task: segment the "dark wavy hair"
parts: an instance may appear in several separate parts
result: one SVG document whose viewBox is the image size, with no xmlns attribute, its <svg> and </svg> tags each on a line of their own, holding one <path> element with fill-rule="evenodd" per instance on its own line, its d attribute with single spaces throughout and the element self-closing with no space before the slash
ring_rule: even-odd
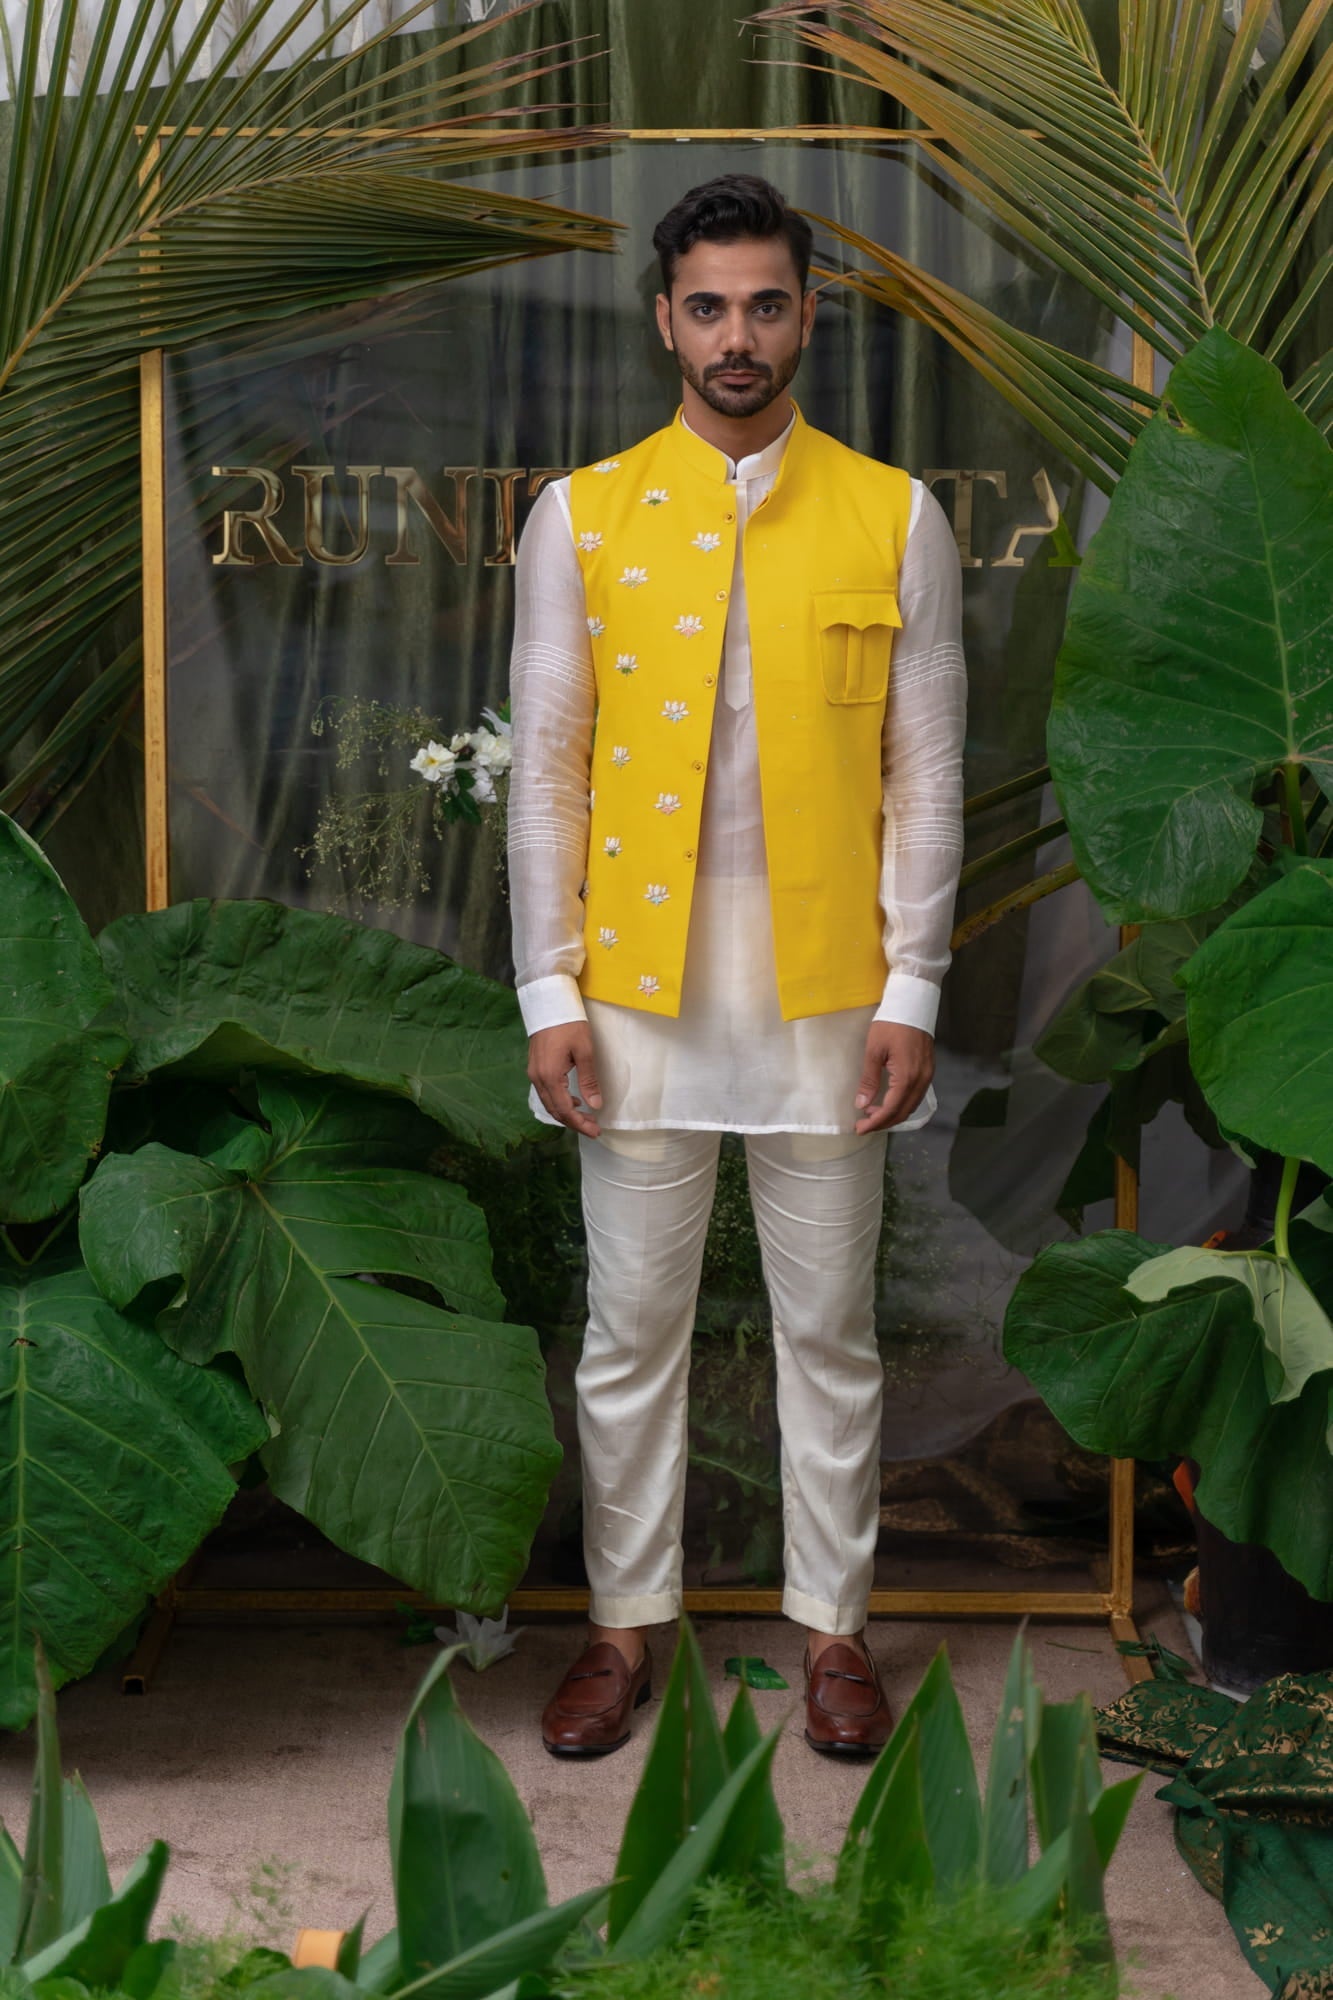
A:
<svg viewBox="0 0 1333 2000">
<path fill-rule="evenodd" d="M 801 291 L 805 291 L 812 249 L 812 231 L 806 219 L 789 208 L 782 193 L 769 182 L 753 175 L 736 173 L 719 176 L 688 191 L 660 220 L 653 233 L 653 243 L 660 261 L 664 290 L 669 296 L 679 259 L 701 240 L 726 243 L 745 238 L 785 238 L 799 275 Z"/>
</svg>

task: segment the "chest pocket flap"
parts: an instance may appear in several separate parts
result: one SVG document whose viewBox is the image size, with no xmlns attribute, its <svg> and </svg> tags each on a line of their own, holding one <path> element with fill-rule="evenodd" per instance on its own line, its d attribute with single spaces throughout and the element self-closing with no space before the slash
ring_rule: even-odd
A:
<svg viewBox="0 0 1333 2000">
<path fill-rule="evenodd" d="M 847 703 L 882 701 L 887 692 L 893 633 L 902 623 L 894 590 L 880 588 L 830 590 L 813 592 L 823 690 L 829 701 Z"/>
</svg>

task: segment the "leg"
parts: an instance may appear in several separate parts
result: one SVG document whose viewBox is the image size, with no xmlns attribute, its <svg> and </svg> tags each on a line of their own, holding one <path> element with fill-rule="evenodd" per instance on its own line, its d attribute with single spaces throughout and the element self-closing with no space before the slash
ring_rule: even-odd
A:
<svg viewBox="0 0 1333 2000">
<path fill-rule="evenodd" d="M 864 1626 L 878 1530 L 883 1370 L 874 1335 L 874 1266 L 881 1225 L 886 1136 L 769 1134 L 746 1142 L 751 1192 L 773 1314 L 782 1463 L 786 1576 L 784 1611 L 810 1629 L 809 1661 L 813 1667 L 832 1646 L 853 1657 L 828 1660 L 829 1670 L 841 1681 L 867 1658 L 859 1638 Z M 874 1685 L 874 1699 L 847 1691 L 849 1701 L 884 1720 L 882 1697 Z"/>
<path fill-rule="evenodd" d="M 612 1133 L 580 1141 L 584 1211 L 589 1253 L 588 1324 L 576 1381 L 584 1499 L 584 1533 L 595 1638 L 615 1631 L 637 1635 L 638 1628 L 679 1615 L 689 1357 L 703 1252 L 716 1178 L 719 1138 L 715 1132 Z"/>
</svg>

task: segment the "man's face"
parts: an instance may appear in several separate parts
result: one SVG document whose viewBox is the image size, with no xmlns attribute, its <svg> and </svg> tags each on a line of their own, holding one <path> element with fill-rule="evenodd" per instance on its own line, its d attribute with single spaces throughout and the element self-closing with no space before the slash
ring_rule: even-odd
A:
<svg viewBox="0 0 1333 2000">
<path fill-rule="evenodd" d="M 743 238 L 727 243 L 700 241 L 678 260 L 670 297 L 657 295 L 657 322 L 665 344 L 674 352 L 682 377 L 711 408 L 728 417 L 743 419 L 761 412 L 783 392 L 796 373 L 803 348 L 808 344 L 816 302 L 813 292 L 802 297 L 797 271 L 785 238 Z"/>
</svg>

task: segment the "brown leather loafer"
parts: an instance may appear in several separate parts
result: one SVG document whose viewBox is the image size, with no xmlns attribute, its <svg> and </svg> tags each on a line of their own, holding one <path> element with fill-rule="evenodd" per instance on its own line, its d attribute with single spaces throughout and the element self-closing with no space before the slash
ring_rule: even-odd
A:
<svg viewBox="0 0 1333 2000">
<path fill-rule="evenodd" d="M 620 1749 L 629 1739 L 631 1712 L 649 1700 L 651 1693 L 651 1661 L 647 1647 L 636 1669 L 631 1669 L 618 1649 L 607 1641 L 588 1646 L 567 1672 L 541 1717 L 544 1747 L 554 1756 L 595 1757 Z"/>
<path fill-rule="evenodd" d="M 853 1645 L 836 1643 L 826 1648 L 812 1668 L 806 1654 L 806 1741 L 820 1753 L 838 1756 L 864 1758 L 876 1756 L 892 1732 L 892 1716 L 873 1663 Z"/>
</svg>

